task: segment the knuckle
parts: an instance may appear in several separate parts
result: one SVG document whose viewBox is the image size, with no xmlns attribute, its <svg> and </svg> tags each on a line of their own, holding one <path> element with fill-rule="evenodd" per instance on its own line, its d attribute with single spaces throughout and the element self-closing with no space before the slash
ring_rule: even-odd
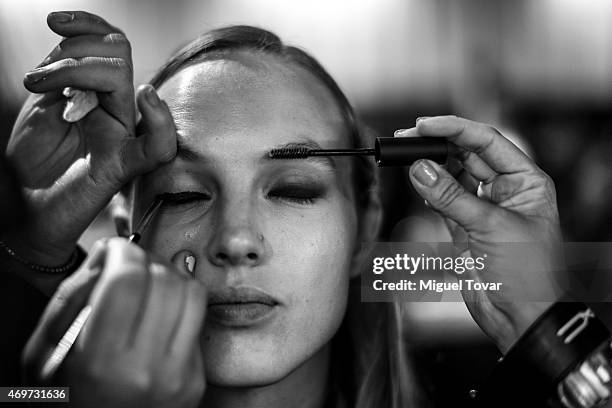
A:
<svg viewBox="0 0 612 408">
<path fill-rule="evenodd" d="M 129 41 L 126 36 L 122 33 L 110 33 L 112 34 L 108 34 L 104 37 L 104 41 L 109 43 L 115 45 L 125 48 L 131 53 L 131 45 Z"/>
<path fill-rule="evenodd" d="M 546 190 L 550 190 L 554 191 L 555 187 L 554 181 L 548 174 L 541 170 L 537 169 L 529 174 L 528 180 L 531 185 L 542 188 Z"/>
<path fill-rule="evenodd" d="M 66 58 L 61 60 L 58 64 L 58 69 L 73 69 L 78 67 L 81 63 L 78 59 L 74 58 Z"/>
<path fill-rule="evenodd" d="M 94 25 L 98 25 L 103 24 L 105 23 L 104 19 L 103 19 L 97 15 L 88 12 L 82 11 L 78 11 L 74 13 L 75 17 L 75 21 L 76 20 L 78 19 Z"/>
<path fill-rule="evenodd" d="M 132 72 L 132 68 L 130 64 L 126 60 L 122 58 L 105 58 L 105 62 L 118 72 L 119 72 L 122 77 L 126 78 L 131 80 Z"/>
<path fill-rule="evenodd" d="M 555 189 L 556 189 L 554 180 L 548 174 L 544 173 L 542 173 L 543 183 L 547 191 L 555 191 Z"/>
<path fill-rule="evenodd" d="M 546 173 L 542 171 L 537 177 L 537 185 L 541 186 L 544 192 L 544 195 L 546 202 L 556 205 L 556 188 L 554 180 Z"/>
<path fill-rule="evenodd" d="M 165 150 L 159 154 L 154 155 L 154 160 L 157 165 L 162 165 L 160 164 L 166 163 L 173 159 L 175 157 L 176 153 L 177 152 L 169 150 Z"/>
<path fill-rule="evenodd" d="M 465 193 L 465 189 L 458 183 L 452 180 L 447 179 L 445 183 L 443 183 L 437 195 L 436 200 L 436 207 L 441 210 L 445 209 L 452 205 L 461 195 Z"/>
<path fill-rule="evenodd" d="M 74 42 L 74 38 L 66 38 L 62 40 L 53 48 L 53 49 L 51 53 L 53 55 L 58 54 L 64 50 L 65 50 L 71 46 Z"/>
</svg>

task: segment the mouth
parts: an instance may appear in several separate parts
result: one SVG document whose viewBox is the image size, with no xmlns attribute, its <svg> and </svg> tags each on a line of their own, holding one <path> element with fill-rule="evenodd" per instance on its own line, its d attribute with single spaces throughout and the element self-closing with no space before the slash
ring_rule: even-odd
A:
<svg viewBox="0 0 612 408">
<path fill-rule="evenodd" d="M 228 287 L 218 291 L 214 291 L 209 294 L 208 311 L 208 320 L 219 325 L 229 327 L 246 327 L 255 325 L 264 321 L 271 317 L 281 303 L 269 295 L 257 289 L 250 287 Z"/>
</svg>

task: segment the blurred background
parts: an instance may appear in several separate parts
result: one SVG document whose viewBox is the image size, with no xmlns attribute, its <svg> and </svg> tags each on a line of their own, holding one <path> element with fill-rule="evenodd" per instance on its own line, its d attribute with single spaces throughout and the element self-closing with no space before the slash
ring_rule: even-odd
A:
<svg viewBox="0 0 612 408">
<path fill-rule="evenodd" d="M 298 2 L 282 0 L 79 0 L 0 0 L 0 141 L 5 144 L 19 109 L 27 94 L 22 84 L 23 74 L 37 65 L 60 39 L 46 27 L 45 18 L 49 11 L 83 9 L 100 15 L 124 31 L 132 43 L 136 84 L 144 83 L 173 50 L 203 31 L 228 24 L 247 24 L 260 26 L 279 34 L 288 43 L 300 46 L 315 56 L 340 84 L 367 125 L 380 136 L 391 136 L 394 129 L 412 127 L 417 117 L 452 113 L 494 125 L 535 158 L 539 165 L 556 180 L 559 206 L 566 241 L 612 241 L 612 161 L 608 156 L 612 150 L 612 114 L 612 2 L 605 0 L 311 0 Z M 406 339 L 412 346 L 422 381 L 432 400 L 442 406 L 461 406 L 468 399 L 467 390 L 479 383 L 496 361 L 497 352 L 472 321 L 462 303 L 408 304 L 406 315 Z M 426 209 L 410 188 L 401 169 L 383 169 L 382 176 L 387 213 L 382 237 L 393 240 L 442 241 L 449 239 L 439 220 Z M 86 249 L 97 237 L 115 234 L 107 213 L 103 213 L 81 240 Z"/>
</svg>

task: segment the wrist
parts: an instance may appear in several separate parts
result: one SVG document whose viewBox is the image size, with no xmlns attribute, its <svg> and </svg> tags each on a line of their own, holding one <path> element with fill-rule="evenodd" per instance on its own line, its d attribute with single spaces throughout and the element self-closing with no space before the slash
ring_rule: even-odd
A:
<svg viewBox="0 0 612 408">
<path fill-rule="evenodd" d="M 20 258 L 41 266 L 55 267 L 67 263 L 77 247 L 77 242 L 69 243 L 60 243 L 38 238 L 39 234 L 30 230 L 29 228 L 22 228 L 18 231 L 14 231 L 10 234 L 0 234 L 0 240 L 12 251 Z"/>
<path fill-rule="evenodd" d="M 511 315 L 509 327 L 495 337 L 495 342 L 501 353 L 505 355 L 508 351 L 543 314 L 553 305 L 553 302 L 526 302 L 512 305 Z"/>
<path fill-rule="evenodd" d="M 472 394 L 484 406 L 503 406 L 521 406 L 528 402 L 532 406 L 544 406 L 544 401 L 552 397 L 561 380 L 591 353 L 610 337 L 610 332 L 585 304 L 577 303 L 569 303 L 559 302 L 554 304 L 539 318 L 533 323 L 501 360 L 480 391 Z M 517 389 L 522 391 L 517 393 Z"/>
<path fill-rule="evenodd" d="M 4 241 L 0 241 L 0 261 L 5 272 L 12 274 L 29 283 L 36 288 L 49 297 L 54 293 L 58 286 L 64 279 L 78 268 L 86 257 L 86 253 L 78 246 L 74 249 L 67 262 L 60 265 L 47 266 L 35 263 L 23 257 L 23 254 L 17 252 Z"/>
</svg>

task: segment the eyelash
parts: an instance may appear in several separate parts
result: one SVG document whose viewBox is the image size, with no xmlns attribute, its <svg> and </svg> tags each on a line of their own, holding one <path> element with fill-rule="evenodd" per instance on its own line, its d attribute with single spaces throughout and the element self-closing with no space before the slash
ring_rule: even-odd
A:
<svg viewBox="0 0 612 408">
<path fill-rule="evenodd" d="M 164 199 L 164 204 L 172 206 L 178 206 L 194 202 L 195 201 L 206 200 L 211 199 L 209 195 L 199 192 L 185 191 L 187 192 L 170 193 L 166 193 L 160 194 L 160 198 Z"/>
<path fill-rule="evenodd" d="M 312 204 L 323 195 L 320 189 L 297 186 L 282 186 L 271 190 L 267 195 L 268 198 L 284 200 L 304 205 Z M 209 195 L 201 192 L 185 191 L 187 192 L 169 193 L 160 194 L 160 198 L 162 198 L 165 205 L 176 207 L 187 204 L 191 204 L 197 201 L 202 201 L 211 199 Z"/>
<path fill-rule="evenodd" d="M 267 198 L 275 198 L 282 199 L 300 204 L 313 204 L 317 199 L 321 197 L 322 193 L 319 189 L 299 186 L 284 186 L 282 187 L 276 188 L 267 194 Z"/>
</svg>

